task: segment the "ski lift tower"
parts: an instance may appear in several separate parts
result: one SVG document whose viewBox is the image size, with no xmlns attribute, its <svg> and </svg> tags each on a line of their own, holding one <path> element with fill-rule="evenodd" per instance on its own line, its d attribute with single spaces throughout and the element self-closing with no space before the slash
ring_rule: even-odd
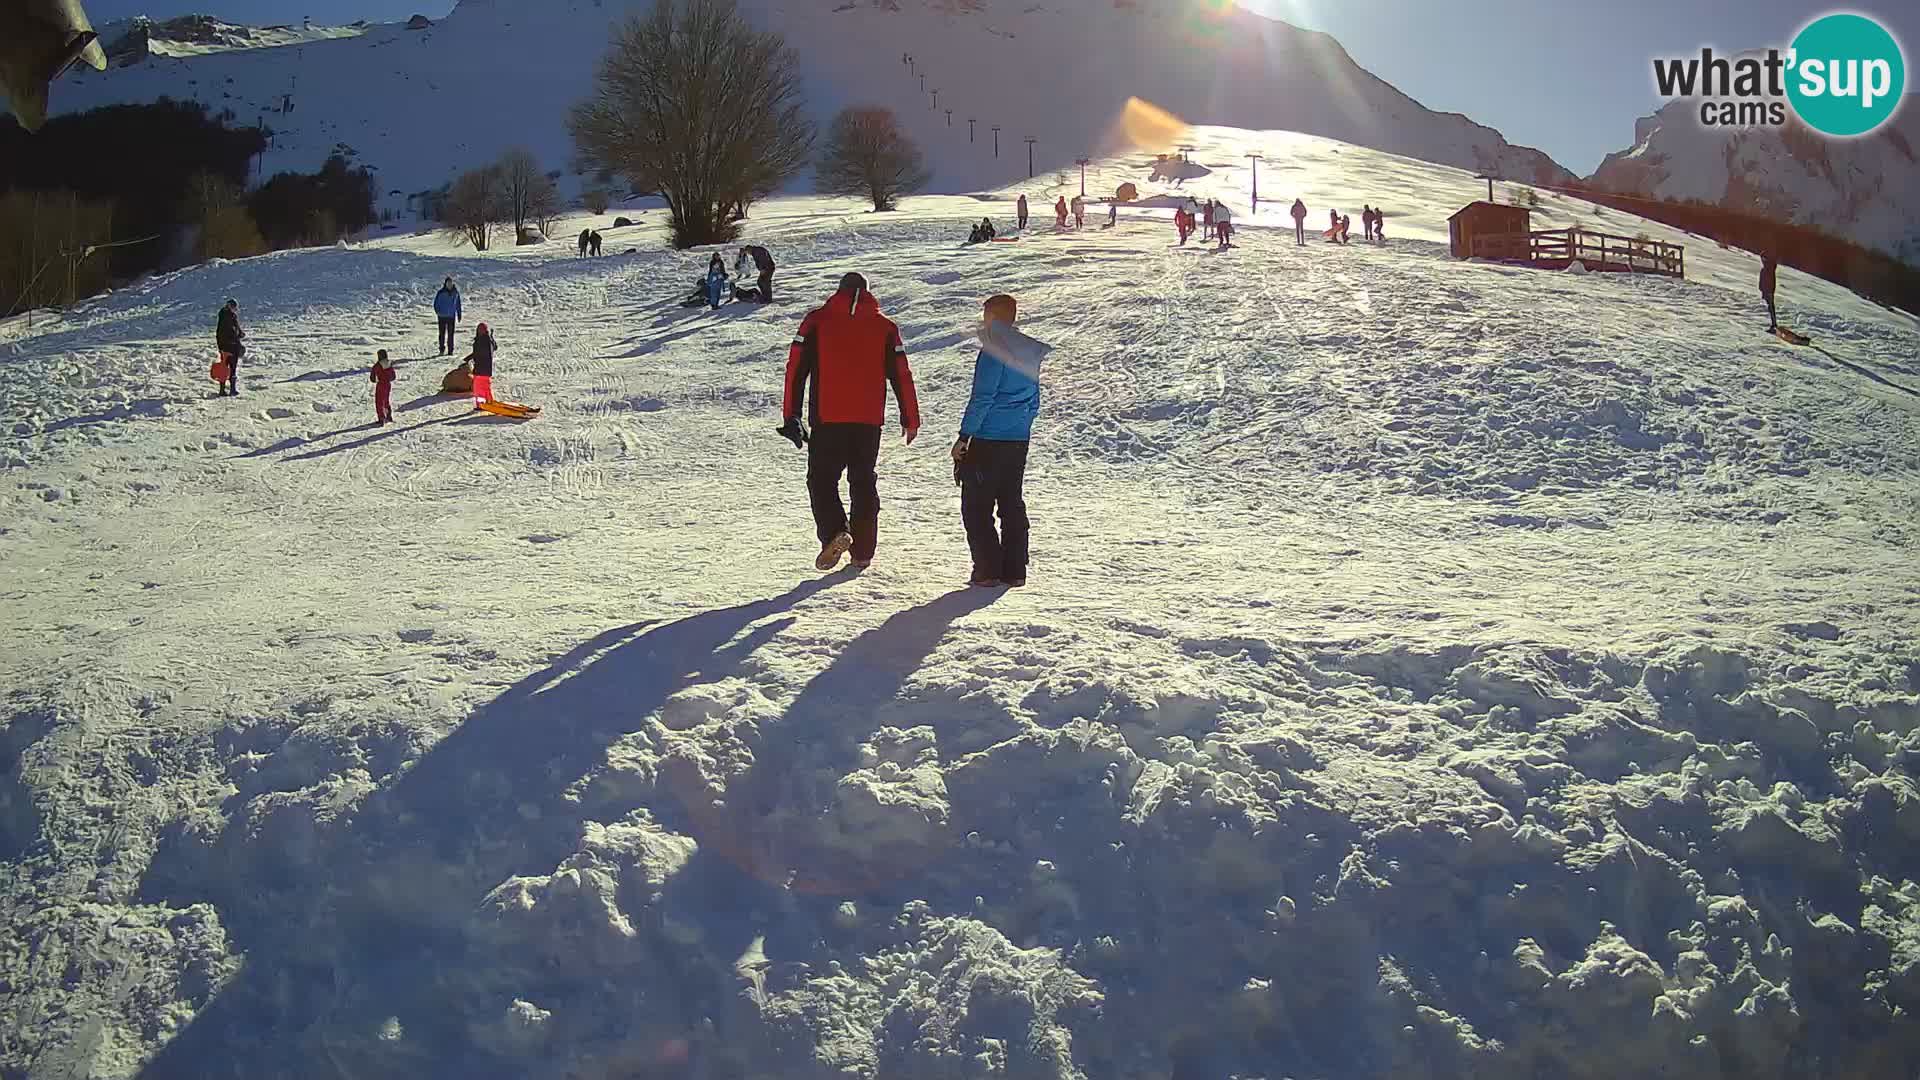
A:
<svg viewBox="0 0 1920 1080">
<path fill-rule="evenodd" d="M 1258 163 L 1265 158 L 1261 153 L 1250 153 L 1244 156 L 1249 158 L 1252 164 L 1252 205 L 1251 214 L 1257 215 L 1258 197 Z"/>
<path fill-rule="evenodd" d="M 1086 194 L 1086 168 L 1090 162 L 1090 159 L 1084 157 L 1076 160 L 1076 164 L 1080 167 L 1080 195 L 1084 198 Z"/>
<path fill-rule="evenodd" d="M 1023 137 L 1027 145 L 1029 164 L 1029 178 L 1032 179 L 1035 173 L 1033 149 L 1036 142 L 1037 138 L 1033 136 Z"/>
<path fill-rule="evenodd" d="M 1489 174 L 1476 174 L 1475 179 L 1485 180 L 1487 183 L 1487 202 L 1495 202 L 1493 184 L 1497 178 Z"/>
<path fill-rule="evenodd" d="M 1196 148 L 1190 145 L 1183 145 L 1178 148 L 1181 156 L 1181 160 L 1185 163 L 1191 163 L 1190 153 Z"/>
</svg>

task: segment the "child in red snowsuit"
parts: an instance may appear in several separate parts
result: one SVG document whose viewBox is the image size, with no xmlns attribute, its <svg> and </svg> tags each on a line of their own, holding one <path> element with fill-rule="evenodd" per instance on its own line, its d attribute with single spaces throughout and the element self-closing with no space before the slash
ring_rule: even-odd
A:
<svg viewBox="0 0 1920 1080">
<path fill-rule="evenodd" d="M 390 400 L 391 388 L 395 378 L 395 371 L 391 360 L 387 351 L 383 349 L 378 351 L 376 360 L 370 372 L 370 381 L 373 385 L 378 426 L 393 422 L 393 414 Z"/>
</svg>

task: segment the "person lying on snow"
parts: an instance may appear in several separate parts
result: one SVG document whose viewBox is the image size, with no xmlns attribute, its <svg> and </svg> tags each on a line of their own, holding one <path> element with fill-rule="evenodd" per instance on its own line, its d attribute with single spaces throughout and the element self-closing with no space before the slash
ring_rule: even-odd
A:
<svg viewBox="0 0 1920 1080">
<path fill-rule="evenodd" d="M 447 372 L 443 378 L 440 392 L 445 395 L 471 395 L 473 391 L 473 375 L 472 366 L 469 361 L 463 360 L 453 369 Z"/>
</svg>

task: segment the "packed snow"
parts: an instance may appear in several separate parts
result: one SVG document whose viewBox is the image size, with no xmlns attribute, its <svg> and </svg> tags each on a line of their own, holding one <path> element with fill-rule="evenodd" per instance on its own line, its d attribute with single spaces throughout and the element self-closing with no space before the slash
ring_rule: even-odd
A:
<svg viewBox="0 0 1920 1080">
<path fill-rule="evenodd" d="M 609 255 L 577 259 L 568 241 L 477 256 L 430 235 L 206 265 L 142 282 L 53 318 L 0 322 L 0 678 L 9 687 L 0 745 L 1 1069 L 7 1076 L 708 1076 L 1124 1078 L 1910 1075 L 1920 1064 L 1920 798 L 1910 774 L 1920 747 L 1920 325 L 1826 284 L 1783 270 L 1783 317 L 1815 342 L 1798 349 L 1765 334 L 1752 259 L 1625 216 L 1543 196 L 1542 218 L 1686 242 L 1689 278 L 1555 273 L 1448 259 L 1444 216 L 1485 191 L 1468 173 L 1304 136 L 1204 128 L 1186 135 L 1205 176 L 1153 183 L 1150 151 L 1096 162 L 1088 193 L 1139 184 L 1116 229 L 1055 234 L 1047 208 L 1077 174 L 975 196 L 916 198 L 891 215 L 811 196 L 758 204 L 748 228 L 780 261 L 775 305 L 680 308 L 708 253 L 663 251 L 658 209 L 602 230 Z M 773 432 L 791 330 L 847 270 L 861 271 L 906 337 L 928 427 L 913 447 L 886 435 L 879 559 L 866 573 L 815 574 L 801 455 Z M 1036 533 L 1027 589 L 972 590 L 946 447 L 966 396 L 981 298 L 1015 293 L 1026 332 L 1051 344 L 1027 487 Z M 500 339 L 498 390 L 546 411 L 516 424 L 439 396 L 430 297 L 447 274 Z M 1295 243 L 1283 210 L 1299 194 L 1312 214 L 1385 207 L 1387 245 Z M 252 343 L 238 401 L 212 396 L 213 312 L 236 296 Z M 1175 244 L 1169 197 L 1188 192 L 1235 206 L 1236 248 Z M 398 425 L 373 428 L 366 369 L 377 347 L 401 357 Z M 1012 244 L 960 245 L 981 214 L 1007 229 L 1015 192 L 1031 196 L 1036 224 Z M 1254 214 L 1244 154 L 1268 154 Z"/>
</svg>

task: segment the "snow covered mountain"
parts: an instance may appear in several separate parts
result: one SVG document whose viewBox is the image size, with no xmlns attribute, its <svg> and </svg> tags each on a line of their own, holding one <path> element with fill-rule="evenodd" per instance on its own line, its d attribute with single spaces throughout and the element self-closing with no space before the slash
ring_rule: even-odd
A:
<svg viewBox="0 0 1920 1080">
<path fill-rule="evenodd" d="M 1613 191 L 1670 199 L 1692 199 L 1812 226 L 1920 266 L 1920 111 L 1910 99 L 1888 126 L 1870 136 L 1851 140 L 1824 138 L 1793 119 L 1783 128 L 1725 129 L 1700 126 L 1695 103 L 1677 101 L 1636 122 L 1634 147 L 1609 156 L 1589 180 Z"/>
<path fill-rule="evenodd" d="M 1144 99 L 1193 123 L 1301 131 L 1427 160 L 1535 182 L 1556 182 L 1569 176 L 1541 152 L 1509 145 L 1497 132 L 1457 115 L 1432 112 L 1356 65 L 1335 39 L 1233 8 L 1223 15 L 1184 5 L 1076 0 L 848 3 L 825 0 L 746 0 L 742 8 L 755 22 L 782 31 L 801 56 L 812 109 L 823 122 L 846 103 L 890 105 L 906 117 L 936 172 L 936 189 L 954 191 L 998 185 L 1027 175 L 1027 137 L 1033 136 L 1035 169 L 1047 171 L 1110 147 L 1115 124 L 1130 97 Z M 346 143 L 381 174 L 383 188 L 415 191 L 440 184 L 512 145 L 526 144 L 553 167 L 572 154 L 562 121 L 568 106 L 586 95 L 611 22 L 645 6 L 637 0 L 463 0 L 447 18 L 425 29 L 376 25 L 348 39 L 180 58 L 160 56 L 91 76 L 75 73 L 56 87 L 55 108 L 66 111 L 172 95 L 233 109 L 244 123 L 258 119 L 277 132 L 265 169 L 311 169 L 338 144 Z"/>
<path fill-rule="evenodd" d="M 679 308 L 707 253 L 663 251 L 658 211 L 608 234 L 612 256 L 576 259 L 566 243 L 474 254 L 432 234 L 193 266 L 0 332 L 0 1075 L 165 1080 L 283 1077 L 1072 1080 L 1685 1076 L 1717 1080 L 1850 1080 L 1920 1071 L 1920 845 L 1920 324 L 1783 269 L 1782 314 L 1815 342 L 1795 349 L 1764 333 L 1753 259 L 1625 214 L 1543 192 L 1540 220 L 1687 243 L 1688 280 L 1536 271 L 1448 259 L 1445 214 L 1483 191 L 1468 172 L 1290 132 L 1189 131 L 1202 169 L 1176 190 L 1234 206 L 1237 247 L 1176 246 L 1150 152 L 1094 160 L 1088 187 L 1141 186 L 1116 226 L 961 248 L 979 215 L 1010 223 L 1010 191 L 919 198 L 880 216 L 847 199 L 779 198 L 756 205 L 747 232 L 780 261 L 777 304 Z M 905 337 L 927 428 L 911 447 L 889 430 L 881 457 L 881 554 L 867 573 L 816 575 L 802 455 L 773 431 L 792 328 L 849 271 L 861 271 Z M 1025 493 L 1036 526 L 1029 588 L 971 590 L 946 439 L 968 401 L 980 300 L 1006 290 L 1049 354 Z M 430 297 L 447 274 L 500 339 L 499 387 L 546 412 L 516 425 L 441 396 Z M 1388 246 L 1297 244 L 1279 205 L 1249 206 L 1243 154 L 1273 153 L 1314 214 L 1385 205 Z M 238 400 L 211 395 L 213 311 L 238 297 L 250 347 Z M 367 368 L 376 347 L 395 350 L 399 424 L 372 428 Z M 1042 204 L 1078 188 L 1046 178 L 1018 187 Z"/>
<path fill-rule="evenodd" d="M 143 16 L 104 25 L 99 29 L 110 63 L 124 66 L 154 57 L 183 58 L 222 52 L 276 47 L 360 36 L 369 26 L 363 22 L 347 26 L 316 26 L 309 23 L 298 27 L 282 25 L 259 28 L 229 23 L 209 15 L 187 15 L 159 21 Z"/>
</svg>

